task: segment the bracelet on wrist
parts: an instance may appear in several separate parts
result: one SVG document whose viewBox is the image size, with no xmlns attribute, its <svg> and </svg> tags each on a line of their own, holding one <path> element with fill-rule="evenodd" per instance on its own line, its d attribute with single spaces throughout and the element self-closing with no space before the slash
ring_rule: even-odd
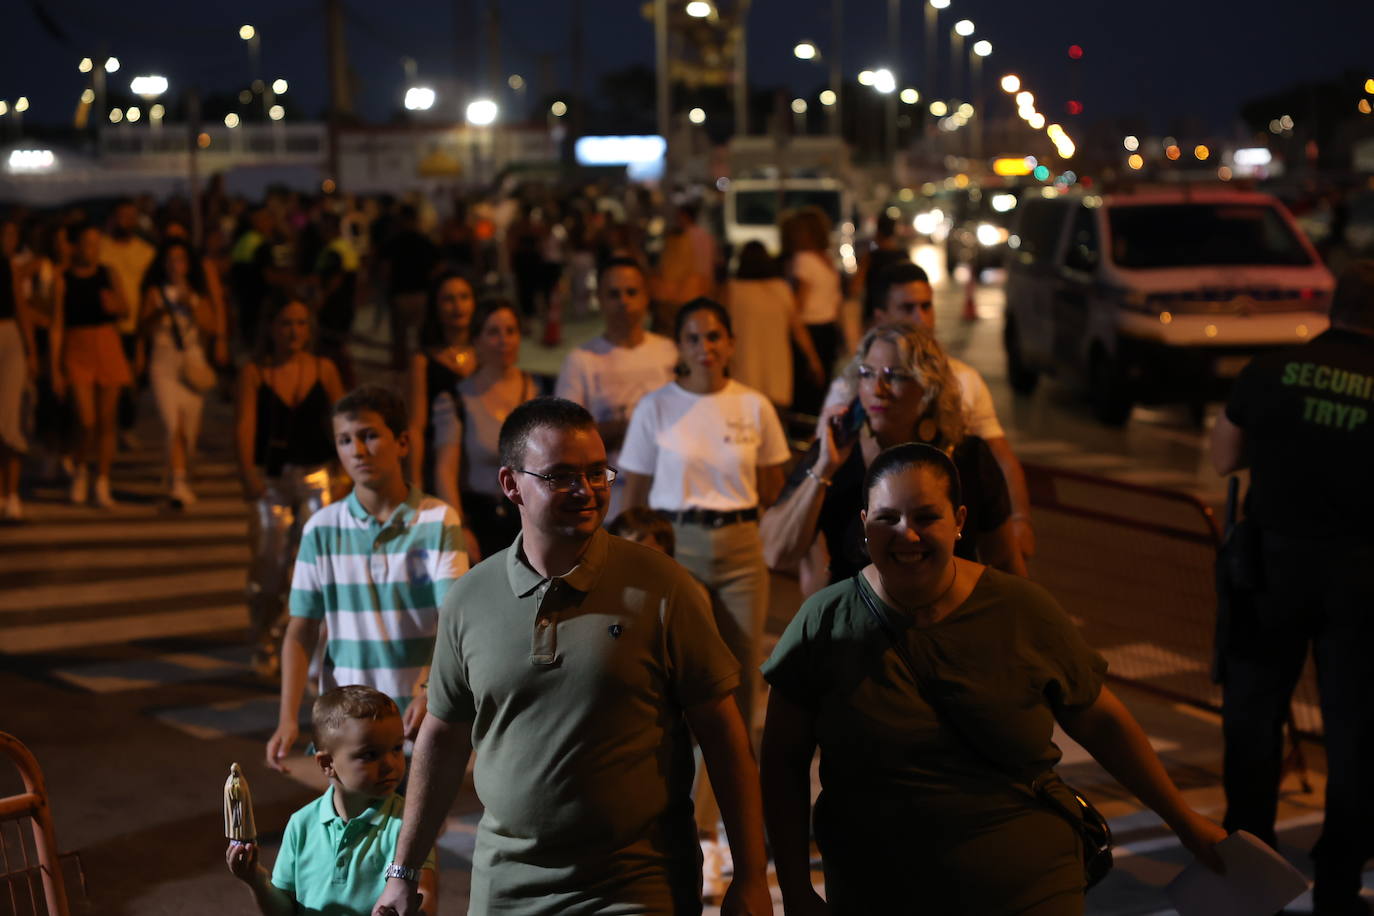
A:
<svg viewBox="0 0 1374 916">
<path fill-rule="evenodd" d="M 418 882 L 420 869 L 393 863 L 387 866 L 384 874 L 386 879 L 395 878 L 399 878 L 408 882 Z"/>
<path fill-rule="evenodd" d="M 811 468 L 807 468 L 805 474 L 823 487 L 829 487 L 832 485 L 832 481 L 818 474 Z"/>
</svg>

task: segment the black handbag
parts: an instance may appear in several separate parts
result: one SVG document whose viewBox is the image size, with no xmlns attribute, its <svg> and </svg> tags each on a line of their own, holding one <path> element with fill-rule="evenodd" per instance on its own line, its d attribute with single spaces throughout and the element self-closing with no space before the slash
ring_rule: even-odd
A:
<svg viewBox="0 0 1374 916">
<path fill-rule="evenodd" d="M 1110 827 L 1105 818 L 1084 796 L 1051 770 L 1033 779 L 1027 786 L 1032 797 L 1040 800 L 1069 823 L 1079 835 L 1082 845 L 1084 873 L 1086 888 L 1090 889 L 1102 881 L 1113 867 L 1112 838 Z M 1003 772 L 1009 772 L 1000 763 L 986 754 L 959 729 L 943 707 L 934 699 L 907 648 L 898 638 L 897 633 L 884 609 L 873 599 L 860 581 L 861 573 L 854 575 L 854 585 L 859 595 L 910 673 L 921 696 L 943 722 L 974 754 Z M 1070 806 L 1056 796 L 1051 788 L 1056 783 L 1062 785 L 1073 798 L 1074 804 Z M 1016 783 L 1024 785 L 1017 774 L 1009 774 Z"/>
</svg>

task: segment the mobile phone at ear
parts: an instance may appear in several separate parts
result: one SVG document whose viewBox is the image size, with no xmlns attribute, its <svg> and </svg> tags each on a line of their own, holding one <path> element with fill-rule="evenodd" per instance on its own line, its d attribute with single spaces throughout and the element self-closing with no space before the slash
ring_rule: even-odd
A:
<svg viewBox="0 0 1374 916">
<path fill-rule="evenodd" d="M 860 401 L 856 398 L 851 404 L 847 412 L 841 416 L 834 417 L 830 420 L 832 435 L 838 448 L 846 448 L 856 440 L 866 420 L 866 413 Z"/>
</svg>

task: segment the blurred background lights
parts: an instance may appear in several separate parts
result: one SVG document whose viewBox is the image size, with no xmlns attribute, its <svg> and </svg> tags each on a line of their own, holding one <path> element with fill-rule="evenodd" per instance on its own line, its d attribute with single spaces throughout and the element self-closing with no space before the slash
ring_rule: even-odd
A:
<svg viewBox="0 0 1374 916">
<path fill-rule="evenodd" d="M 269 108 L 268 115 L 271 120 L 275 121 L 279 121 L 283 119 L 285 114 L 284 107 L 279 104 L 274 104 Z"/>
<path fill-rule="evenodd" d="M 699 125 L 706 121 L 706 115 L 705 110 L 699 107 L 695 107 L 690 110 L 688 114 L 688 118 L 691 123 Z"/>
<path fill-rule="evenodd" d="M 435 91 L 430 87 L 417 86 L 407 89 L 404 99 L 404 105 L 407 110 L 418 111 L 428 110 L 433 107 L 436 97 Z"/>
<path fill-rule="evenodd" d="M 988 57 L 992 52 L 992 45 L 990 41 L 984 40 L 980 40 L 972 45 L 972 52 L 979 57 Z"/>
<path fill-rule="evenodd" d="M 253 39 L 256 34 L 254 27 L 251 25 L 245 24 L 240 27 L 238 34 L 241 39 L 247 41 Z"/>
<path fill-rule="evenodd" d="M 902 90 L 900 97 L 901 101 L 906 104 L 915 104 L 919 102 L 920 98 L 919 92 L 915 89 L 909 87 Z"/>
<path fill-rule="evenodd" d="M 791 103 L 791 110 L 796 114 L 805 114 L 808 108 L 806 100 L 799 98 L 794 98 Z"/>
<path fill-rule="evenodd" d="M 1193 152 L 1196 159 L 1200 161 L 1204 161 L 1208 159 L 1210 155 L 1210 150 L 1206 145 L 1200 144 L 1195 147 Z"/>
<path fill-rule="evenodd" d="M 288 90 L 288 82 L 284 79 L 278 78 L 272 82 L 272 90 L 274 94 L 280 95 L 285 94 Z"/>
<path fill-rule="evenodd" d="M 971 36 L 975 32 L 975 27 L 971 20 L 963 19 L 955 23 L 954 28 L 955 33 L 963 37 Z"/>
<path fill-rule="evenodd" d="M 489 99 L 479 99 L 468 104 L 465 112 L 467 121 L 475 126 L 486 126 L 495 122 L 499 112 L 497 104 Z"/>
<path fill-rule="evenodd" d="M 105 62 L 104 67 L 107 73 L 113 73 L 119 70 L 120 67 L 120 63 L 118 59 L 114 57 L 109 57 Z"/>
<path fill-rule="evenodd" d="M 930 103 L 929 110 L 932 115 L 936 117 L 944 117 L 948 112 L 948 106 L 942 101 L 938 100 Z"/>
<path fill-rule="evenodd" d="M 553 102 L 550 107 L 551 114 L 556 117 L 561 117 L 567 114 L 568 108 L 565 102 L 559 100 Z"/>
<path fill-rule="evenodd" d="M 896 86 L 894 74 L 888 69 L 885 68 L 874 71 L 872 87 L 877 91 L 884 94 L 890 94 L 896 90 Z"/>
<path fill-rule="evenodd" d="M 1175 161 L 1179 159 L 1181 155 L 1181 149 L 1176 145 L 1170 145 L 1164 149 L 1166 157 L 1172 161 Z"/>
<path fill-rule="evenodd" d="M 118 123 L 123 120 L 123 114 L 122 110 L 115 108 L 110 111 L 108 116 L 111 123 Z"/>
<path fill-rule="evenodd" d="M 712 12 L 712 5 L 704 0 L 693 0 L 686 4 L 685 10 L 688 15 L 694 18 L 706 18 L 710 16 Z"/>
<path fill-rule="evenodd" d="M 811 41 L 802 41 L 795 45 L 793 51 L 795 57 L 802 60 L 812 60 L 816 58 L 818 53 L 816 46 Z"/>
<path fill-rule="evenodd" d="M 859 83 L 866 86 L 873 86 L 875 79 L 875 75 L 873 70 L 864 70 L 859 73 L 857 78 Z"/>
<path fill-rule="evenodd" d="M 1144 162 L 1143 157 L 1137 153 L 1133 153 L 1128 157 L 1127 162 L 1128 166 L 1133 170 L 1139 170 L 1143 168 Z"/>
<path fill-rule="evenodd" d="M 240 123 L 240 119 L 238 114 L 231 112 L 224 116 L 224 123 L 226 127 L 232 129 L 238 127 Z"/>
<path fill-rule="evenodd" d="M 1124 138 L 1123 143 L 1124 148 L 1128 151 L 1133 152 L 1139 149 L 1139 141 L 1137 137 L 1133 135 L 1129 135 Z"/>
<path fill-rule="evenodd" d="M 95 96 L 94 90 L 88 87 L 82 91 L 80 99 L 83 104 L 90 104 L 94 102 Z"/>
<path fill-rule="evenodd" d="M 168 82 L 165 76 L 154 75 L 136 76 L 131 80 L 130 89 L 134 94 L 145 97 L 161 95 L 168 90 Z"/>
<path fill-rule="evenodd" d="M 820 92 L 819 99 L 822 105 L 827 106 L 833 106 L 836 102 L 836 95 L 834 91 L 827 89 Z"/>
<path fill-rule="evenodd" d="M 81 59 L 78 66 L 79 71 L 83 73 L 90 72 L 93 68 L 93 62 L 91 58 L 87 57 Z"/>
<path fill-rule="evenodd" d="M 1002 77 L 1000 84 L 1002 89 L 1008 93 L 1017 93 L 1020 88 L 1021 83 L 1019 77 L 1013 74 L 1009 74 Z"/>
</svg>

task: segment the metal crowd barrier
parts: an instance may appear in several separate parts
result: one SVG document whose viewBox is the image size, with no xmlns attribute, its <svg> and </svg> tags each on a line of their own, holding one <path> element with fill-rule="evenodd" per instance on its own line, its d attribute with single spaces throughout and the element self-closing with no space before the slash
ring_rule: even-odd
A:
<svg viewBox="0 0 1374 916">
<path fill-rule="evenodd" d="M 11 735 L 0 731 L 0 751 L 16 766 L 24 785 L 23 793 L 0 798 L 0 916 L 23 913 L 35 916 L 68 916 L 70 910 L 57 849 L 46 789 L 41 770 L 36 760 L 24 744 Z"/>
<path fill-rule="evenodd" d="M 1210 678 L 1216 604 L 1214 568 L 1220 535 L 1212 510 L 1187 493 L 1127 483 L 1043 465 L 1025 464 L 1037 538 L 1037 554 L 1030 563 L 1031 577 L 1049 589 L 1083 630 L 1086 640 L 1107 658 L 1111 677 L 1176 701 L 1219 712 L 1222 691 Z M 1293 729 L 1304 737 L 1320 740 L 1322 729 L 1314 672 L 1310 659 L 1293 697 Z"/>
</svg>

